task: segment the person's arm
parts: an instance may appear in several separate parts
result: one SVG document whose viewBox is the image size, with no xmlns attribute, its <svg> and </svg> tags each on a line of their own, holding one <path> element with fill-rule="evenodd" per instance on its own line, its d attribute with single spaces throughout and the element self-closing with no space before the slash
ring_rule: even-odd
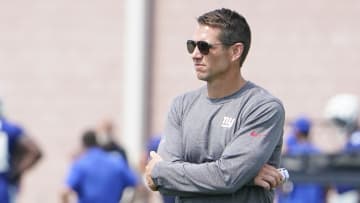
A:
<svg viewBox="0 0 360 203">
<path fill-rule="evenodd" d="M 70 199 L 72 195 L 73 196 L 75 193 L 72 189 L 68 187 L 64 187 L 61 192 L 60 197 L 61 203 L 70 203 Z"/>
<path fill-rule="evenodd" d="M 282 176 L 276 168 L 268 164 L 265 164 L 260 170 L 259 172 L 254 179 L 246 184 L 248 186 L 259 186 L 264 188 L 268 190 L 274 188 L 278 187 L 284 183 L 283 177 Z M 148 187 L 153 191 L 158 191 L 158 187 L 154 182 L 151 176 L 151 172 L 155 164 L 161 161 L 163 161 L 161 157 L 157 154 L 154 152 L 150 152 L 151 159 L 148 165 L 145 167 L 146 171 L 145 182 Z M 168 195 L 179 195 L 179 193 L 180 192 L 163 189 L 163 191 L 162 192 Z M 193 196 L 193 194 L 191 193 L 186 193 L 182 192 L 182 196 Z"/>
<path fill-rule="evenodd" d="M 283 131 L 284 117 L 284 110 L 281 104 L 274 102 L 270 102 L 257 107 L 256 110 L 249 115 L 242 128 L 237 132 L 237 136 L 225 149 L 220 159 L 212 162 L 197 164 L 185 162 L 182 161 L 181 134 L 180 124 L 176 117 L 170 116 L 167 127 L 171 136 L 166 136 L 164 141 L 160 144 L 159 153 L 165 161 L 161 161 L 154 165 L 151 175 L 153 181 L 159 191 L 165 194 L 168 192 L 171 194 L 182 193 L 222 194 L 235 192 L 255 177 L 265 163 L 267 163 L 281 139 Z M 174 113 L 178 114 L 183 113 L 175 108 L 169 113 Z"/>
<path fill-rule="evenodd" d="M 81 182 L 82 182 L 83 176 L 82 168 L 79 162 L 79 160 L 75 160 L 71 166 L 65 181 L 65 183 L 60 194 L 60 197 L 61 203 L 69 203 L 71 198 L 72 200 L 74 196 L 78 198 L 78 194 Z"/>
<path fill-rule="evenodd" d="M 122 173 L 123 177 L 123 179 L 122 181 L 125 187 L 136 187 L 138 184 L 138 176 L 134 169 L 130 167 L 123 157 L 120 157 L 120 159 L 123 163 L 122 164 L 124 169 Z"/>
<path fill-rule="evenodd" d="M 18 153 L 22 154 L 19 156 L 14 164 L 12 171 L 11 178 L 13 178 L 17 177 L 21 175 L 36 164 L 41 158 L 42 157 L 42 153 L 39 146 L 37 144 L 31 137 L 25 135 L 20 138 L 16 144 L 16 149 L 17 147 L 20 152 Z"/>
</svg>

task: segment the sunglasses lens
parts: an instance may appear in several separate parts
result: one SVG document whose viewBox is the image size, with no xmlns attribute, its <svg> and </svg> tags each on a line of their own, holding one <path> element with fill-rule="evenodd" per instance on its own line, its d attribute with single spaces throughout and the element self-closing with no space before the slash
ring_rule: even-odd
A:
<svg viewBox="0 0 360 203">
<path fill-rule="evenodd" d="M 209 54 L 209 50 L 211 47 L 211 45 L 204 41 L 200 41 L 196 42 L 192 40 L 187 40 L 187 49 L 190 54 L 192 54 L 194 51 L 196 47 L 197 46 L 201 54 L 205 55 Z"/>
<path fill-rule="evenodd" d="M 198 41 L 197 44 L 199 50 L 201 54 L 206 55 L 209 53 L 210 46 L 207 42 L 203 41 Z"/>
<path fill-rule="evenodd" d="M 188 40 L 187 43 L 187 49 L 190 54 L 193 53 L 194 49 L 195 49 L 196 45 L 195 41 L 192 40 Z"/>
</svg>

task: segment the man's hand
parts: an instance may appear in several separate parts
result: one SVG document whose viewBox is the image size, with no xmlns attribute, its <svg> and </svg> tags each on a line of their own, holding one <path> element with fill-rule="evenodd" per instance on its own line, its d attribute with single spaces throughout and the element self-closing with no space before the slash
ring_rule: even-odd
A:
<svg viewBox="0 0 360 203">
<path fill-rule="evenodd" d="M 145 180 L 148 187 L 153 191 L 157 191 L 157 187 L 153 181 L 152 177 L 151 176 L 151 172 L 155 165 L 157 163 L 161 161 L 163 161 L 162 160 L 161 156 L 156 153 L 157 152 L 151 151 L 150 154 L 150 159 L 148 163 L 145 168 Z"/>
<path fill-rule="evenodd" d="M 255 185 L 260 186 L 264 188 L 270 190 L 268 189 L 274 188 L 278 186 L 282 185 L 283 182 L 281 173 L 274 167 L 270 165 L 266 164 L 261 168 L 261 169 L 258 174 L 254 179 Z"/>
</svg>

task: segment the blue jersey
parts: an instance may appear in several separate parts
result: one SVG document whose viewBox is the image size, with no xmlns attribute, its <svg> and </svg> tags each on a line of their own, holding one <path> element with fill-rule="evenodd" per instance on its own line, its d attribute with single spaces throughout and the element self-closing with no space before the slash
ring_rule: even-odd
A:
<svg viewBox="0 0 360 203">
<path fill-rule="evenodd" d="M 70 170 L 66 183 L 68 187 L 69 187 L 77 193 L 79 203 L 118 203 L 122 196 L 124 189 L 129 186 L 135 186 L 137 183 L 137 179 L 134 172 L 129 168 L 124 160 L 121 156 L 108 153 L 99 148 L 94 147 L 87 150 L 87 152 L 74 162 Z"/>
<path fill-rule="evenodd" d="M 7 177 L 8 174 L 11 167 L 10 165 L 10 161 L 11 155 L 15 147 L 16 143 L 23 136 L 23 132 L 22 128 L 5 120 L 5 118 L 0 118 L 0 202 L 3 203 L 8 203 L 9 201 L 8 190 L 9 183 Z"/>
</svg>

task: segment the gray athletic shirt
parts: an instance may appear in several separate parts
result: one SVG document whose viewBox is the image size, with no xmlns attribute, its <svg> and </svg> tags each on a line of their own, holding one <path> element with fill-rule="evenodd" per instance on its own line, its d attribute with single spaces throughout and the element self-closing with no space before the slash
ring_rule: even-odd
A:
<svg viewBox="0 0 360 203">
<path fill-rule="evenodd" d="M 239 91 L 229 96 L 219 99 L 208 99 L 207 94 L 207 88 L 203 87 L 195 91 L 184 94 L 174 99 L 169 112 L 164 133 L 158 151 L 164 160 L 155 165 L 151 175 L 160 192 L 166 195 L 175 195 L 178 203 L 243 203 L 252 202 L 256 203 L 273 202 L 274 192 L 254 185 L 253 179 L 265 163 L 278 167 L 280 160 L 285 113 L 282 103 L 264 89 L 249 81 Z"/>
</svg>

